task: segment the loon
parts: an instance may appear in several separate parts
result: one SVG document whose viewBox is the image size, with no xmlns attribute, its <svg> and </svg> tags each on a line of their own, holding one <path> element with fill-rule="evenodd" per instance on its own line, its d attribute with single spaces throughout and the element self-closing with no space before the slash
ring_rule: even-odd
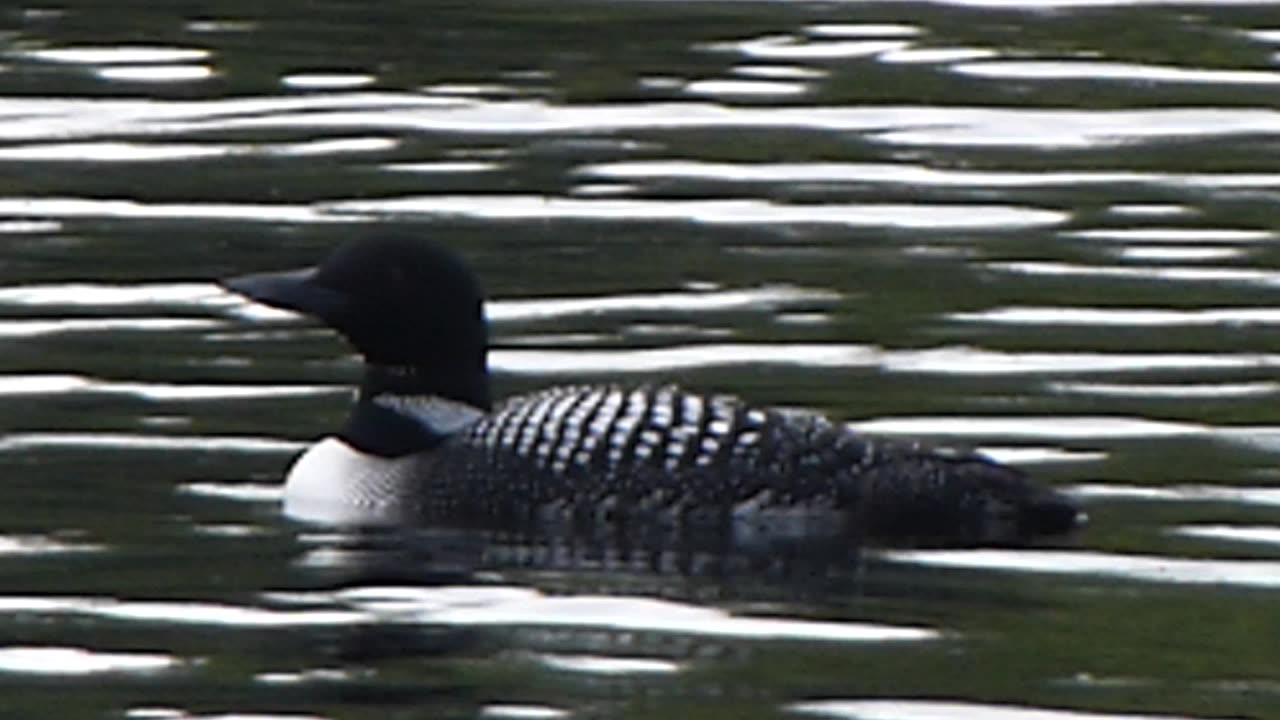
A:
<svg viewBox="0 0 1280 720">
<path fill-rule="evenodd" d="M 285 483 L 285 513 L 305 520 L 330 517 L 331 506 L 361 509 L 390 522 L 489 523 L 496 527 L 556 520 L 601 523 L 622 531 L 657 524 L 671 528 L 715 528 L 763 517 L 789 524 L 795 533 L 839 533 L 861 542 L 956 547 L 1021 545 L 1074 530 L 1085 517 L 1068 497 L 978 453 L 937 451 L 918 443 L 865 436 L 818 414 L 754 406 L 733 396 L 700 394 L 671 385 L 568 385 L 516 396 L 494 406 L 487 367 L 488 333 L 479 281 L 456 254 L 432 241 L 400 235 L 378 235 L 341 244 L 319 267 L 245 275 L 222 281 L 223 287 L 253 301 L 314 317 L 342 335 L 364 359 L 363 377 L 344 428 L 307 449 L 289 470 Z"/>
</svg>

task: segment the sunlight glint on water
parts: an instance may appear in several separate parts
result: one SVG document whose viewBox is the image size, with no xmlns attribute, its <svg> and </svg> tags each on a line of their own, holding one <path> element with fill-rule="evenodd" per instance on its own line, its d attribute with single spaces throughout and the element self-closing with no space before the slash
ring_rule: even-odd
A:
<svg viewBox="0 0 1280 720">
<path fill-rule="evenodd" d="M 427 23 L 411 3 L 351 8 L 289 0 L 243 15 L 74 4 L 13 11 L 0 83 L 0 156 L 11 176 L 0 200 L 0 448 L 6 511 L 0 554 L 10 585 L 0 602 L 6 710 L 34 718 L 48 709 L 48 677 L 66 685 L 67 713 L 137 718 L 443 716 L 512 718 L 626 714 L 1108 720 L 1277 716 L 1280 659 L 1267 639 L 1275 589 L 1278 458 L 1274 198 L 1280 171 L 1269 152 L 1280 118 L 1261 93 L 1279 78 L 1276 27 L 1258 2 L 947 0 L 922 3 L 635 3 L 439 5 Z M 215 278 L 314 262 L 341 239 L 383 227 L 437 238 L 473 261 L 490 292 L 498 395 L 564 381 L 673 382 L 792 408 L 817 408 L 860 430 L 975 447 L 1071 494 L 1092 518 L 1084 532 L 1044 548 L 870 553 L 868 566 L 717 574 L 600 565 L 543 568 L 507 563 L 464 578 L 439 540 L 303 526 L 280 516 L 281 476 L 302 447 L 339 428 L 360 368 L 340 339 L 295 315 L 248 304 L 218 289 Z"/>
</svg>

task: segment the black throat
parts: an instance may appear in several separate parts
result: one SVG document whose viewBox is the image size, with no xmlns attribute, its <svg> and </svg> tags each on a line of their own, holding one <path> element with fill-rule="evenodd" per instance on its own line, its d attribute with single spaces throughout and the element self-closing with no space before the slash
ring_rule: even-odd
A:
<svg viewBox="0 0 1280 720">
<path fill-rule="evenodd" d="M 481 412 L 487 412 L 491 407 L 487 375 L 483 370 L 462 374 L 443 372 L 438 368 L 368 364 L 365 370 L 356 401 L 339 436 L 357 450 L 382 457 L 399 457 L 432 449 L 444 442 L 453 433 L 404 412 L 385 400 L 389 398 L 439 398 L 472 407 Z"/>
</svg>

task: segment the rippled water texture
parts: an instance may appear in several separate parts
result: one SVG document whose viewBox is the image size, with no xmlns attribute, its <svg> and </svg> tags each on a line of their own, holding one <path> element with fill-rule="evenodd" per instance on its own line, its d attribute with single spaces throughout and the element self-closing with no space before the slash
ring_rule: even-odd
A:
<svg viewBox="0 0 1280 720">
<path fill-rule="evenodd" d="M 949 2 L 221 2 L 189 6 L 71 2 L 0 10 L 0 658 L 6 718 L 819 717 L 870 720 L 1088 720 L 1280 717 L 1280 473 L 1277 204 L 1280 187 L 1280 15 L 1270 3 L 960 0 Z M 570 380 L 673 381 L 762 403 L 821 410 L 862 430 L 979 448 L 1075 495 L 1091 516 L 1086 532 L 1051 546 L 1017 550 L 877 550 L 860 566 L 778 557 L 745 573 L 701 557 L 634 562 L 588 548 L 422 532 L 354 534 L 281 517 L 279 481 L 292 456 L 340 424 L 359 363 L 330 332 L 221 292 L 217 277 L 312 263 L 340 240 L 386 226 L 434 237 L 465 254 L 488 285 L 499 395 Z"/>
</svg>

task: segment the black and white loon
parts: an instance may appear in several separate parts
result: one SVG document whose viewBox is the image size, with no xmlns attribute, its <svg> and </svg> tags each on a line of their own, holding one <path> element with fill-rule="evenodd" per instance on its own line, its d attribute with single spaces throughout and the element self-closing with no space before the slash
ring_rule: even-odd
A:
<svg viewBox="0 0 1280 720">
<path fill-rule="evenodd" d="M 332 505 L 363 509 L 389 518 L 468 523 L 527 523 L 550 517 L 606 523 L 621 528 L 657 522 L 669 527 L 718 527 L 751 517 L 783 518 L 796 527 L 843 533 L 876 544 L 908 543 L 951 546 L 1014 545 L 1073 530 L 1084 517 L 1069 499 L 982 455 L 938 452 L 917 444 L 867 437 L 821 416 L 752 406 L 732 396 L 696 394 L 668 385 L 627 388 L 610 385 L 564 386 L 510 398 L 493 409 L 487 367 L 487 331 L 480 285 L 458 256 L 430 241 L 383 235 L 342 245 L 318 268 L 248 275 L 226 280 L 222 285 L 257 302 L 314 316 L 343 335 L 365 359 L 364 376 L 345 428 L 308 449 L 289 471 L 285 488 L 286 513 L 304 517 L 332 517 Z"/>
</svg>

